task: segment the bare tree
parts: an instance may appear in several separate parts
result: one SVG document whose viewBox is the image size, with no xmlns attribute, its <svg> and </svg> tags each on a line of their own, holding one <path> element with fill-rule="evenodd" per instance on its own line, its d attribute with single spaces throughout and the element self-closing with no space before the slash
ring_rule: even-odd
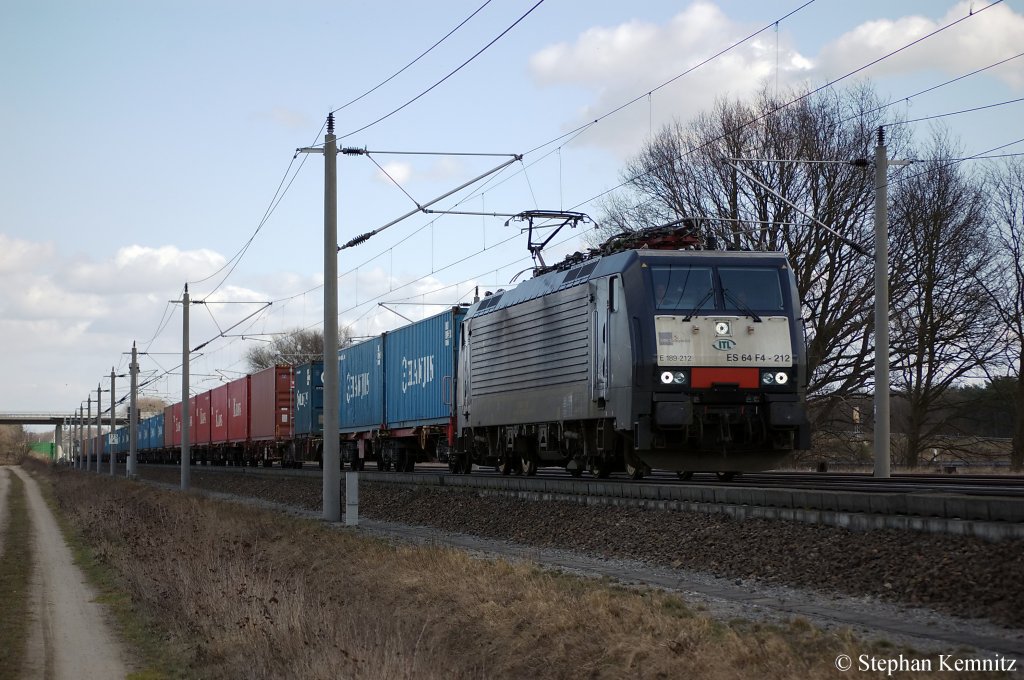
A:
<svg viewBox="0 0 1024 680">
<path fill-rule="evenodd" d="M 948 160 L 956 155 L 945 133 L 934 135 L 926 160 L 914 166 L 906 180 L 892 182 L 890 235 L 892 246 L 891 281 L 897 282 L 893 292 L 892 321 L 893 386 L 907 398 L 907 409 L 902 428 L 906 436 L 904 464 L 915 467 L 932 439 L 942 432 L 956 415 L 956 408 L 944 408 L 943 398 L 950 389 L 968 377 L 975 376 L 1000 353 L 1000 335 L 993 332 L 993 307 L 986 289 L 994 274 L 984 183 L 967 173 L 961 164 Z"/>
<path fill-rule="evenodd" d="M 1024 469 L 1024 161 L 1016 160 L 1005 165 L 1002 169 L 996 168 L 989 173 L 989 183 L 992 188 L 993 202 L 993 216 L 996 227 L 996 241 L 995 257 L 1001 277 L 994 283 L 989 292 L 999 318 L 1006 332 L 1006 343 L 1011 371 L 1015 372 L 1015 420 L 1011 452 L 1011 468 L 1017 471 Z"/>
<path fill-rule="evenodd" d="M 19 464 L 27 454 L 29 445 L 29 438 L 23 426 L 17 425 L 0 425 L 0 463 L 5 464 Z"/>
<path fill-rule="evenodd" d="M 622 172 L 627 189 L 606 200 L 603 222 L 606 232 L 643 227 L 687 217 L 704 220 L 708 235 L 731 248 L 785 251 L 793 267 L 807 322 L 809 391 L 817 425 L 827 420 L 844 399 L 863 390 L 871 381 L 872 260 L 850 248 L 844 239 L 810 221 L 808 214 L 848 239 L 868 246 L 872 240 L 873 175 L 850 162 L 873 155 L 875 131 L 882 120 L 878 98 L 869 86 L 859 86 L 843 92 L 816 94 L 787 107 L 784 100 L 796 99 L 792 92 L 782 99 L 764 90 L 753 104 L 722 101 L 687 125 L 677 124 L 662 130 Z M 739 157 L 793 162 L 727 161 Z M 889 142 L 898 152 L 904 140 L 899 134 Z M 757 183 L 736 171 L 736 164 Z"/>
<path fill-rule="evenodd" d="M 294 365 L 323 360 L 324 352 L 324 336 L 322 331 L 311 329 L 296 329 L 286 334 L 277 336 L 272 342 L 251 346 L 246 353 L 246 359 L 250 369 L 255 372 L 276 365 Z M 352 342 L 347 328 L 339 328 L 339 347 L 343 347 Z"/>
</svg>

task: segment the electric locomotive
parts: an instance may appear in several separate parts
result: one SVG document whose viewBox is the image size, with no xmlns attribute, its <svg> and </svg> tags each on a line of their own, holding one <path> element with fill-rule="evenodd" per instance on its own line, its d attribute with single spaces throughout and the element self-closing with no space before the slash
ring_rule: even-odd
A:
<svg viewBox="0 0 1024 680">
<path fill-rule="evenodd" d="M 792 269 L 783 253 L 698 250 L 693 237 L 680 229 L 635 237 L 626 249 L 611 253 L 607 247 L 571 259 L 507 291 L 499 291 L 470 306 L 461 325 L 457 399 L 457 434 L 450 464 L 454 471 L 469 472 L 473 463 L 534 475 L 539 466 L 564 466 L 576 477 L 586 469 L 599 478 L 621 468 L 637 480 L 652 468 L 675 470 L 684 478 L 696 471 L 716 472 L 721 477 L 776 467 L 792 450 L 809 448 L 810 436 L 805 404 L 806 364 L 799 301 Z"/>
</svg>

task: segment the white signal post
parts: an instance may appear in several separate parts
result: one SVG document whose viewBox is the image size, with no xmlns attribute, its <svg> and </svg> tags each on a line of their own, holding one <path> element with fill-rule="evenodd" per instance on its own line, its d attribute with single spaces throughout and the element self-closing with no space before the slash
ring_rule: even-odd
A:
<svg viewBox="0 0 1024 680">
<path fill-rule="evenodd" d="M 891 465 L 890 379 L 889 364 L 890 357 L 889 318 L 890 313 L 888 271 L 889 264 L 887 170 L 890 165 L 904 166 L 911 164 L 910 160 L 888 160 L 883 127 L 878 127 L 875 154 L 875 303 L 874 318 L 875 332 L 874 463 L 874 476 L 880 478 L 890 478 Z"/>
<path fill-rule="evenodd" d="M 879 127 L 875 154 L 875 269 L 874 273 L 875 287 L 875 307 L 874 314 L 875 336 L 875 374 L 874 477 L 889 478 L 891 463 L 889 369 L 889 312 L 888 289 L 888 262 L 889 256 L 887 202 L 887 151 L 884 140 L 884 128 Z"/>
<path fill-rule="evenodd" d="M 339 433 L 340 410 L 338 348 L 338 298 L 337 185 L 337 141 L 334 132 L 334 114 L 329 114 L 327 121 L 327 131 L 323 148 L 298 148 L 297 153 L 323 153 L 325 160 L 324 210 L 324 360 L 323 386 L 324 417 L 323 438 L 322 517 L 327 521 L 336 522 L 341 520 L 340 493 L 340 456 Z M 346 494 L 350 502 L 358 492 L 352 493 L 350 489 L 358 486 L 358 472 L 347 472 L 346 477 Z M 357 507 L 354 512 L 350 508 L 347 517 L 347 524 L 357 524 Z"/>
<path fill-rule="evenodd" d="M 139 367 L 137 360 L 137 352 L 136 345 L 133 341 L 130 368 L 130 407 L 128 432 L 129 440 L 129 447 L 126 476 L 130 479 L 135 479 L 137 472 L 137 393 L 138 387 L 137 382 Z"/>
<path fill-rule="evenodd" d="M 102 401 L 101 397 L 102 391 L 100 382 L 98 383 L 97 390 L 97 398 L 96 425 L 97 429 L 96 438 L 96 452 L 95 450 L 96 459 L 95 471 L 98 475 L 100 471 L 103 447 L 102 434 L 103 436 L 101 415 L 102 409 Z"/>
<path fill-rule="evenodd" d="M 180 478 L 180 490 L 187 491 L 190 487 L 190 437 L 189 419 L 190 409 L 189 396 L 189 361 L 190 357 L 189 344 L 189 311 L 190 299 L 186 282 L 182 299 L 183 317 L 182 373 L 181 425 Z"/>
<path fill-rule="evenodd" d="M 116 403 L 115 380 L 115 372 L 113 366 L 110 375 L 110 414 L 109 423 L 111 438 L 111 444 L 109 472 L 111 476 L 115 476 L 116 460 L 116 455 L 113 449 L 113 436 L 116 431 Z"/>
</svg>

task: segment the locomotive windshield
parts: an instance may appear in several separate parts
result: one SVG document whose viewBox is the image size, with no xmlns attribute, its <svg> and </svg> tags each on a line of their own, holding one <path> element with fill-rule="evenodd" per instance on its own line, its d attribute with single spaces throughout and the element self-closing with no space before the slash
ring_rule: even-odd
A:
<svg viewBox="0 0 1024 680">
<path fill-rule="evenodd" d="M 691 313 L 707 310 L 721 309 L 746 313 L 751 310 L 766 312 L 784 311 L 784 299 L 778 269 L 771 267 L 750 267 L 669 265 L 652 267 L 651 271 L 655 304 L 657 310 L 685 311 Z M 719 286 L 717 296 L 715 287 L 716 273 Z"/>
<path fill-rule="evenodd" d="M 740 267 L 718 267 L 726 310 L 744 311 L 748 309 L 767 311 L 783 311 L 784 305 L 778 270 L 773 268 Z"/>
<path fill-rule="evenodd" d="M 652 268 L 656 308 L 677 310 L 681 309 L 697 311 L 699 307 L 714 307 L 712 269 L 707 266 L 663 266 Z"/>
</svg>

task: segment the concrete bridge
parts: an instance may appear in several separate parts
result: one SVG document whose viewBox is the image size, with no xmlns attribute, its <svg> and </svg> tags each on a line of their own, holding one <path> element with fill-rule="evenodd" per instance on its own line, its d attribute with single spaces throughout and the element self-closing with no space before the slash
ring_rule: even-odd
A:
<svg viewBox="0 0 1024 680">
<path fill-rule="evenodd" d="M 70 427 L 73 433 L 78 419 L 75 414 L 48 413 L 38 412 L 0 412 L 0 425 L 50 425 L 55 428 L 54 439 L 56 451 L 62 451 L 64 444 L 64 426 Z M 114 418 L 115 426 L 128 425 L 128 418 Z M 110 416 L 101 416 L 100 420 L 103 427 L 107 428 L 110 424 Z M 85 424 L 91 426 L 97 421 L 95 413 Z"/>
<path fill-rule="evenodd" d="M 0 412 L 0 425 L 50 425 L 57 427 L 76 420 L 76 414 L 44 413 L 16 412 Z M 128 424 L 128 419 L 124 417 L 119 417 L 114 419 L 117 426 Z M 104 415 L 100 418 L 104 426 L 108 426 L 110 421 L 109 416 Z M 88 420 L 95 423 L 96 413 Z"/>
</svg>

